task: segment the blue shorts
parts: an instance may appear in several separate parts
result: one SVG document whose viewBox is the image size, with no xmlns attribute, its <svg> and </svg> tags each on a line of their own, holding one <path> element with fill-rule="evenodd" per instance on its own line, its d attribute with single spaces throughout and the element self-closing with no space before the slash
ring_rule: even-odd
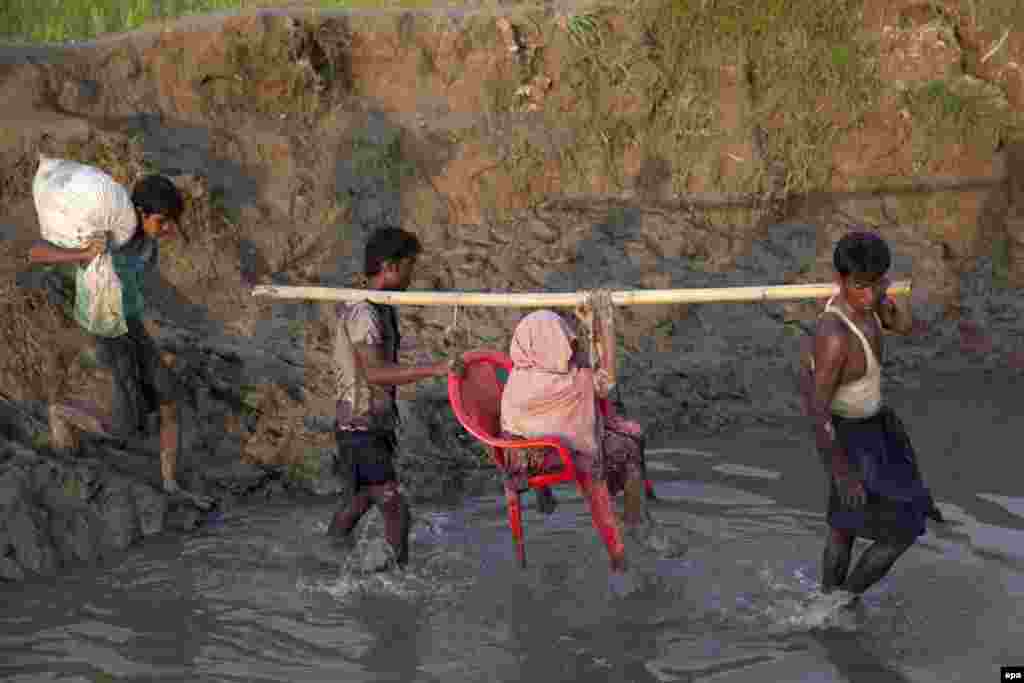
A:
<svg viewBox="0 0 1024 683">
<path fill-rule="evenodd" d="M 338 451 L 335 462 L 335 471 L 338 476 L 348 481 L 353 492 L 365 486 L 382 484 L 397 481 L 397 474 L 393 464 L 398 442 L 393 431 L 352 431 L 336 430 L 336 436 Z"/>
</svg>

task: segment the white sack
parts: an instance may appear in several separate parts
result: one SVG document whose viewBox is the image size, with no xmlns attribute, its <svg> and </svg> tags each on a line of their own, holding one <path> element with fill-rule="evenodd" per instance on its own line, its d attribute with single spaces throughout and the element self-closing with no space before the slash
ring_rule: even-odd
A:
<svg viewBox="0 0 1024 683">
<path fill-rule="evenodd" d="M 68 160 L 51 158 L 40 155 L 40 162 L 33 184 L 33 197 L 39 220 L 42 238 L 62 248 L 83 248 L 91 237 L 110 232 L 113 248 L 118 248 L 131 239 L 137 227 L 136 213 L 128 190 L 100 169 Z"/>
</svg>

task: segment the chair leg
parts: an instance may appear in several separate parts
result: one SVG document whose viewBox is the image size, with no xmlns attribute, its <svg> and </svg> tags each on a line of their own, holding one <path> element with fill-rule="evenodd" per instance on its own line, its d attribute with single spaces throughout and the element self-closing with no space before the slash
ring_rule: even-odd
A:
<svg viewBox="0 0 1024 683">
<path fill-rule="evenodd" d="M 521 568 L 526 568 L 525 547 L 523 535 L 520 495 L 518 490 L 510 484 L 506 484 L 505 490 L 509 519 L 509 524 L 512 532 L 516 550 L 517 557 Z"/>
</svg>

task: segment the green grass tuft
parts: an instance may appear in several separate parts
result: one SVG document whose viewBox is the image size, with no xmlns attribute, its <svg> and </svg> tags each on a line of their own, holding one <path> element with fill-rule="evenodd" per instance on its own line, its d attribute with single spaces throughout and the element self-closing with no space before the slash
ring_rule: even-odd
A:
<svg viewBox="0 0 1024 683">
<path fill-rule="evenodd" d="M 258 414 L 261 404 L 262 394 L 259 386 L 249 385 L 244 385 L 239 388 L 240 407 L 243 412 L 247 414 Z"/>
<path fill-rule="evenodd" d="M 1015 114 L 1008 107 L 1003 93 L 997 88 L 968 76 L 952 80 L 936 80 L 904 92 L 905 105 L 915 121 L 913 143 L 915 169 L 919 172 L 936 157 L 944 144 L 961 143 L 974 148 L 994 150 L 1000 139 L 1006 136 L 1014 125 Z"/>
<path fill-rule="evenodd" d="M 968 0 L 966 7 L 968 14 L 980 29 L 1000 33 L 1004 30 L 1010 28 L 1018 29 L 1024 25 L 1024 4 L 1017 0 Z"/>
<path fill-rule="evenodd" d="M 382 140 L 378 141 L 362 136 L 357 136 L 352 142 L 351 158 L 355 169 L 361 176 L 375 179 L 388 187 L 398 189 L 405 179 L 415 175 L 417 168 L 415 162 L 408 158 L 403 150 L 401 133 L 398 129 L 387 132 Z"/>
<path fill-rule="evenodd" d="M 34 450 L 41 451 L 50 447 L 50 435 L 44 432 L 37 432 L 32 437 L 31 445 Z"/>
<path fill-rule="evenodd" d="M 135 30 L 149 22 L 196 14 L 250 9 L 282 4 L 267 0 L 140 0 L 3 0 L 0 4 L 0 41 L 56 43 L 88 40 L 107 34 Z M 421 7 L 431 5 L 430 0 L 402 0 L 397 2 L 384 0 L 316 0 L 311 6 L 329 9 L 366 8 L 386 6 Z"/>
<path fill-rule="evenodd" d="M 286 475 L 289 481 L 295 482 L 310 481 L 316 480 L 321 474 L 321 466 L 319 458 L 317 454 L 313 452 L 308 452 L 302 463 L 293 463 L 288 466 Z"/>
<path fill-rule="evenodd" d="M 67 478 L 63 484 L 63 490 L 65 495 L 70 498 L 80 498 L 82 493 L 81 484 L 78 479 L 72 478 Z"/>
<path fill-rule="evenodd" d="M 769 128 L 767 155 L 787 168 L 786 190 L 801 191 L 826 186 L 831 175 L 831 145 L 843 131 L 834 121 L 835 111 L 846 113 L 851 127 L 874 105 L 881 90 L 874 61 L 874 45 L 859 35 L 859 1 L 773 0 L 751 3 L 734 0 L 658 0 L 631 7 L 592 11 L 586 15 L 570 17 L 559 38 L 570 57 L 557 80 L 567 85 L 573 102 L 553 125 L 576 131 L 577 145 L 563 160 L 571 170 L 567 190 L 585 190 L 587 177 L 601 171 L 621 187 L 625 179 L 617 177 L 624 148 L 637 142 L 646 155 L 664 158 L 671 167 L 673 190 L 684 192 L 693 174 L 722 185 L 718 160 L 722 144 L 748 139 L 754 123 Z M 735 67 L 742 94 L 740 127 L 728 130 L 723 124 L 719 104 L 724 67 Z M 763 192 L 764 176 L 750 163 L 742 178 L 729 178 L 727 191 Z M 614 35 L 608 18 L 613 14 L 627 15 Z"/>
<path fill-rule="evenodd" d="M 995 241 L 992 247 L 992 252 L 993 274 L 996 285 L 1002 288 L 1008 287 L 1009 285 L 1011 267 L 1010 258 L 1010 239 L 1004 235 Z"/>
</svg>

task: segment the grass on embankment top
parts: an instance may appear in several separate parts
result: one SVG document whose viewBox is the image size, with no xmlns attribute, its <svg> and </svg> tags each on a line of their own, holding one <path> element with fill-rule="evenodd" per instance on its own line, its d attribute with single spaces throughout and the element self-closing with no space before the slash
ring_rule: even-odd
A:
<svg viewBox="0 0 1024 683">
<path fill-rule="evenodd" d="M 134 30 L 154 20 L 171 19 L 187 15 L 278 6 L 303 6 L 340 9 L 391 6 L 416 7 L 433 5 L 431 0 L 174 0 L 3 0 L 0 4 L 0 42 L 57 43 L 88 40 L 108 34 Z"/>
</svg>

